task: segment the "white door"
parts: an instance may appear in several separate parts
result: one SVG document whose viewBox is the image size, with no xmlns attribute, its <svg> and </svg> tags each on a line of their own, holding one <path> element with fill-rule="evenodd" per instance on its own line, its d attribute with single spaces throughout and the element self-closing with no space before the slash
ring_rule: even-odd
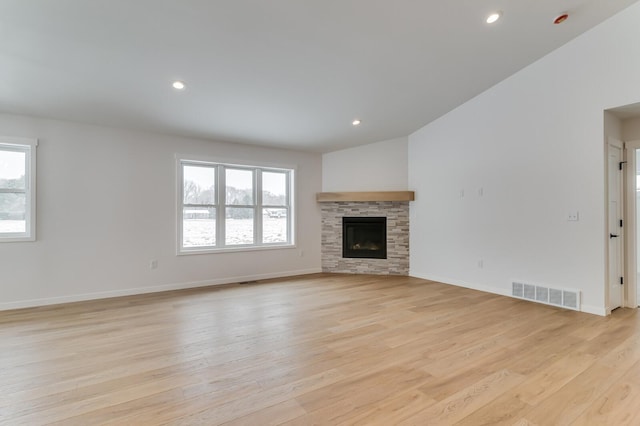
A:
<svg viewBox="0 0 640 426">
<path fill-rule="evenodd" d="M 608 280 L 609 310 L 613 310 L 623 305 L 623 280 L 624 272 L 623 231 L 622 227 L 623 211 L 623 171 L 621 170 L 623 159 L 623 143 L 614 139 L 609 139 L 608 148 L 608 235 L 609 246 L 608 248 L 609 258 L 609 275 Z"/>
</svg>

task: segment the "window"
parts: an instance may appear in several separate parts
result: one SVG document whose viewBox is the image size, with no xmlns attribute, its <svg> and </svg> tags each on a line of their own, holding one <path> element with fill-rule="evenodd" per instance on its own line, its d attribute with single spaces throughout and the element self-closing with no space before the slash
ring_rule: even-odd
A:
<svg viewBox="0 0 640 426">
<path fill-rule="evenodd" d="M 289 246 L 293 246 L 293 202 L 292 202 L 294 170 L 290 169 L 216 163 L 183 159 L 178 160 L 179 189 L 179 222 L 178 227 L 179 253 L 185 253 L 263 248 Z"/>
<path fill-rule="evenodd" d="M 0 137 L 0 242 L 29 241 L 35 240 L 35 180 L 36 162 L 35 149 L 37 145 L 37 140 L 18 138 Z"/>
</svg>

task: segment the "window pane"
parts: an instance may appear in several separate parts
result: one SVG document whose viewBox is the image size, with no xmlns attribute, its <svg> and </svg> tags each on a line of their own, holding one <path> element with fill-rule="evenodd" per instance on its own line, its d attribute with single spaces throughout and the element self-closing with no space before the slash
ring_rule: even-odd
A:
<svg viewBox="0 0 640 426">
<path fill-rule="evenodd" d="M 26 233 L 26 194 L 0 193 L 0 233 Z"/>
<path fill-rule="evenodd" d="M 26 159 L 26 152 L 6 151 L 0 150 L 0 188 L 7 189 L 25 189 Z"/>
<path fill-rule="evenodd" d="M 183 181 L 184 204 L 215 204 L 215 168 L 189 165 L 183 167 Z"/>
<path fill-rule="evenodd" d="M 183 209 L 183 247 L 192 247 L 215 246 L 216 242 L 216 208 L 200 208 L 188 207 Z"/>
<path fill-rule="evenodd" d="M 286 205 L 287 199 L 286 195 L 287 187 L 287 181 L 286 183 L 287 176 L 285 173 L 273 172 L 262 172 L 262 187 L 263 205 L 273 205 L 282 206 Z"/>
<path fill-rule="evenodd" d="M 226 205 L 253 205 L 253 171 L 249 170 L 230 169 L 226 169 Z"/>
<path fill-rule="evenodd" d="M 271 208 L 269 209 L 263 209 L 263 243 L 278 243 L 287 242 L 287 209 L 275 209 Z"/>
<path fill-rule="evenodd" d="M 254 244 L 254 212 L 253 208 L 227 208 L 226 211 L 225 232 L 227 245 Z"/>
</svg>

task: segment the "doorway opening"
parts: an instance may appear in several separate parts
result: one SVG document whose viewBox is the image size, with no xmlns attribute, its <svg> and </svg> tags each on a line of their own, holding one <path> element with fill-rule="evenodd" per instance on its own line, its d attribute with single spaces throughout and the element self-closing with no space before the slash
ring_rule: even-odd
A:
<svg viewBox="0 0 640 426">
<path fill-rule="evenodd" d="M 616 274 L 620 271 L 621 280 L 620 291 L 620 307 L 637 308 L 640 304 L 640 295 L 637 287 L 640 283 L 640 102 L 606 110 L 604 114 L 605 157 L 606 222 L 605 236 L 608 246 L 606 253 L 606 276 L 605 305 L 609 314 L 616 307 L 618 295 L 612 285 Z M 618 212 L 614 212 L 614 199 L 619 196 L 619 187 L 622 193 Z M 623 156 L 618 160 L 619 155 Z"/>
<path fill-rule="evenodd" d="M 629 281 L 627 288 L 627 299 L 629 302 L 626 306 L 640 306 L 640 295 L 637 290 L 637 286 L 640 281 L 640 140 L 630 141 L 625 143 L 625 158 L 626 164 L 625 183 L 625 193 L 626 209 L 625 213 L 627 225 L 625 235 L 627 242 L 625 249 L 627 251 L 627 255 L 625 259 L 626 265 L 625 271 Z"/>
</svg>

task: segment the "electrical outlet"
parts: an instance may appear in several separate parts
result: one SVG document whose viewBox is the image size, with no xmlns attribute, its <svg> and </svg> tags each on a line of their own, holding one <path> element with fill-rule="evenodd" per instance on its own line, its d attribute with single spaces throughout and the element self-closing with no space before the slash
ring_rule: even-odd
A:
<svg viewBox="0 0 640 426">
<path fill-rule="evenodd" d="M 569 221 L 579 221 L 579 212 L 577 211 L 573 211 L 568 214 L 567 219 Z"/>
<path fill-rule="evenodd" d="M 482 269 L 483 267 L 483 259 L 479 259 L 478 262 L 478 268 Z"/>
<path fill-rule="evenodd" d="M 150 269 L 157 269 L 158 265 L 158 264 L 157 260 L 151 260 L 149 264 Z"/>
</svg>

